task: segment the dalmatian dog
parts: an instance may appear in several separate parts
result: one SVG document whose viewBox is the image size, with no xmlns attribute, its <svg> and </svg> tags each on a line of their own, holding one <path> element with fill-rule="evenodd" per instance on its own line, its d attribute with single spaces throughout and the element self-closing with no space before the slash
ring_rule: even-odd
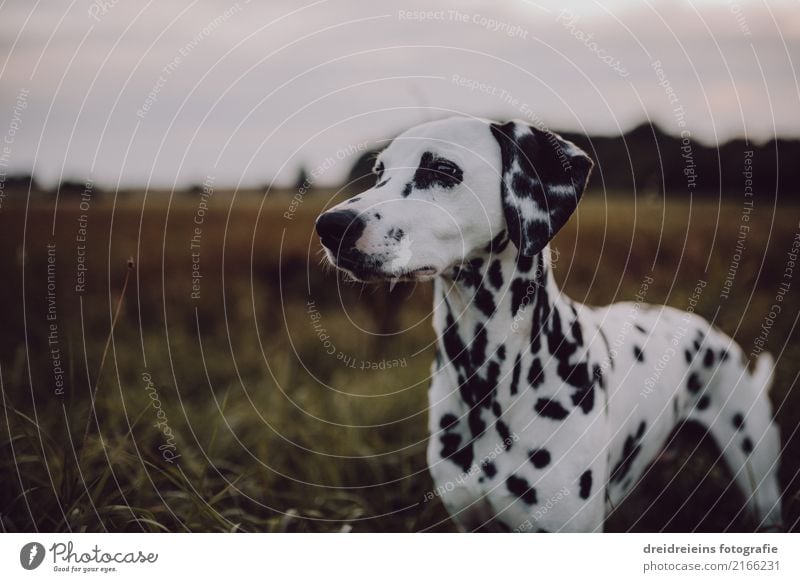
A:
<svg viewBox="0 0 800 582">
<path fill-rule="evenodd" d="M 400 135 L 377 157 L 375 187 L 320 214 L 315 227 L 331 263 L 358 281 L 433 281 L 437 350 L 429 393 L 429 469 L 446 508 L 461 530 L 536 532 L 602 531 L 605 515 L 621 502 L 660 452 L 676 426 L 688 420 L 702 424 L 716 440 L 760 530 L 781 528 L 781 505 L 777 474 L 780 445 L 767 394 L 772 379 L 773 359 L 763 353 L 751 371 L 742 347 L 698 316 L 667 307 L 631 302 L 591 308 L 562 295 L 554 282 L 549 242 L 577 208 L 593 164 L 584 152 L 556 134 L 516 121 L 500 124 L 477 118 L 455 117 L 419 125 Z"/>
</svg>

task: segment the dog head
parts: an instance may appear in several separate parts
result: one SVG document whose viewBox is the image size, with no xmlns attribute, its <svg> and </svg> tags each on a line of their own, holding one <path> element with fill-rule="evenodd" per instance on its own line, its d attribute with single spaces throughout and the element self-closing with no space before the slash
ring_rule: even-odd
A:
<svg viewBox="0 0 800 582">
<path fill-rule="evenodd" d="M 587 155 L 573 144 L 548 131 L 541 130 L 519 121 L 497 124 L 480 119 L 456 117 L 419 125 L 399 136 L 377 157 L 375 165 L 376 183 L 371 189 L 325 212 L 317 219 L 316 228 L 329 260 L 338 268 L 363 281 L 388 279 L 421 280 L 433 278 L 483 251 L 504 230 L 522 255 L 533 256 L 543 249 L 576 209 L 593 164 Z"/>
</svg>

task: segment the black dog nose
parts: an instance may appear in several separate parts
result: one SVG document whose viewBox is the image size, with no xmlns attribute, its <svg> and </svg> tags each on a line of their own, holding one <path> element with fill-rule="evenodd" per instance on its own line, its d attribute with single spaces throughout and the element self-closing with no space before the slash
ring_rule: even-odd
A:
<svg viewBox="0 0 800 582">
<path fill-rule="evenodd" d="M 331 250 L 335 251 L 346 242 L 350 246 L 355 243 L 360 236 L 364 229 L 364 222 L 354 211 L 331 211 L 324 213 L 318 217 L 316 224 L 316 229 L 323 245 Z"/>
</svg>

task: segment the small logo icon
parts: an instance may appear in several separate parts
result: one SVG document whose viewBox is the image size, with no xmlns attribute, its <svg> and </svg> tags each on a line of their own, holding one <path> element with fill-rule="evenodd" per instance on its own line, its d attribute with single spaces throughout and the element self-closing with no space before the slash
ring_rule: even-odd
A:
<svg viewBox="0 0 800 582">
<path fill-rule="evenodd" d="M 37 542 L 29 542 L 23 546 L 20 552 L 20 562 L 23 568 L 27 570 L 33 570 L 40 566 L 45 557 L 45 549 L 43 545 Z"/>
</svg>

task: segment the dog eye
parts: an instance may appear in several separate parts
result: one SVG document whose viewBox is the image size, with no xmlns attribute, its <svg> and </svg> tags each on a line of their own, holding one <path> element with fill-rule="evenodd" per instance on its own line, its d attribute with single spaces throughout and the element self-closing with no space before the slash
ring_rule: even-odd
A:
<svg viewBox="0 0 800 582">
<path fill-rule="evenodd" d="M 461 182 L 463 177 L 462 170 L 454 163 L 447 160 L 436 160 L 431 168 L 435 176 L 435 180 L 441 182 L 446 185 L 454 185 Z"/>
<path fill-rule="evenodd" d="M 439 162 L 435 165 L 434 169 L 438 172 L 453 175 L 456 169 L 452 163 L 446 162 Z"/>
<path fill-rule="evenodd" d="M 383 162 L 379 162 L 374 166 L 373 171 L 373 172 L 377 177 L 379 181 L 382 177 L 385 169 Z"/>
</svg>

